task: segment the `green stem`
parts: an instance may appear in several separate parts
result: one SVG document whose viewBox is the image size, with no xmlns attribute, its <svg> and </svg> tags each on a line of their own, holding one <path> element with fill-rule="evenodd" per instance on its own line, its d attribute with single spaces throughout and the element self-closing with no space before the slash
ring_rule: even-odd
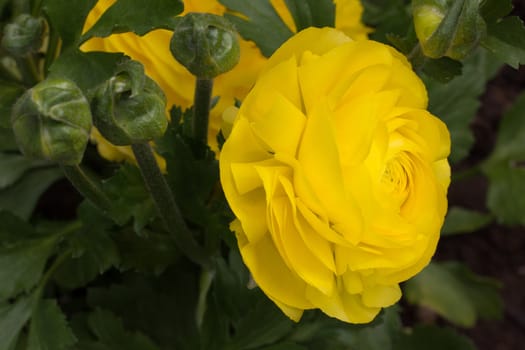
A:
<svg viewBox="0 0 525 350">
<path fill-rule="evenodd" d="M 100 181 L 87 173 L 79 166 L 66 166 L 62 165 L 61 167 L 65 175 L 73 185 L 83 196 L 89 200 L 104 213 L 108 212 L 111 206 L 111 201 L 103 191 L 101 188 Z"/>
<path fill-rule="evenodd" d="M 166 181 L 159 168 L 150 145 L 147 143 L 132 144 L 132 148 L 146 185 L 156 205 L 160 215 L 179 248 L 189 259 L 198 264 L 202 265 L 206 265 L 208 260 L 203 250 L 195 240 L 191 232 L 185 222 L 171 190 Z"/>
<path fill-rule="evenodd" d="M 194 111 L 192 127 L 193 134 L 193 138 L 200 141 L 206 145 L 208 137 L 208 131 L 209 117 L 211 106 L 211 100 L 213 85 L 213 79 L 209 79 L 197 78 L 195 87 L 194 102 Z"/>
<path fill-rule="evenodd" d="M 51 27 L 50 32 L 48 46 L 46 51 L 44 63 L 44 74 L 47 75 L 47 73 L 51 64 L 52 64 L 56 57 L 59 49 L 60 39 L 58 34 L 57 31 L 52 28 Z"/>
<path fill-rule="evenodd" d="M 31 87 L 38 83 L 41 79 L 38 70 L 34 61 L 32 57 L 26 57 L 24 58 L 15 58 L 17 65 L 23 80 L 24 84 Z"/>
<path fill-rule="evenodd" d="M 42 6 L 43 1 L 41 0 L 35 0 L 33 3 L 33 7 L 31 12 L 32 16 L 37 17 L 40 13 Z"/>
<path fill-rule="evenodd" d="M 213 280 L 215 276 L 215 270 L 204 268 L 201 273 L 199 284 L 199 294 L 195 318 L 196 316 L 196 322 L 199 329 L 200 329 L 202 325 L 204 320 L 204 316 L 206 312 L 206 304 L 208 293 L 212 284 Z"/>
</svg>

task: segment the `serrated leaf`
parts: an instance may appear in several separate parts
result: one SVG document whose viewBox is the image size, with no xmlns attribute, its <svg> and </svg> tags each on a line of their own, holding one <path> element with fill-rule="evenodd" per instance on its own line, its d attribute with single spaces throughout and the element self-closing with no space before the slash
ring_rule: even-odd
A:
<svg viewBox="0 0 525 350">
<path fill-rule="evenodd" d="M 67 240 L 73 251 L 72 256 L 65 261 L 57 270 L 54 275 L 55 281 L 62 286 L 71 289 L 77 288 L 85 285 L 110 268 L 110 267 L 119 265 L 120 259 L 116 245 L 110 236 L 110 229 L 112 222 L 107 219 L 88 203 L 84 201 L 79 210 L 79 215 L 82 221 L 82 227 L 69 237 Z"/>
<path fill-rule="evenodd" d="M 53 163 L 46 161 L 31 160 L 23 156 L 18 154 L 6 153 L 0 153 L 0 190 L 4 189 L 9 186 L 13 185 L 27 170 L 38 167 L 45 166 L 49 166 Z"/>
<path fill-rule="evenodd" d="M 57 167 L 37 169 L 26 173 L 14 184 L 0 191 L 0 210 L 6 210 L 11 212 L 25 220 L 29 219 L 40 197 L 48 187 L 63 176 L 62 172 Z"/>
<path fill-rule="evenodd" d="M 234 348 L 247 349 L 253 349 L 274 343 L 282 338 L 292 330 L 293 325 L 292 321 L 288 318 L 267 298 L 261 294 L 249 311 L 241 318 L 235 326 L 235 334 L 232 338 L 230 345 Z"/>
<path fill-rule="evenodd" d="M 284 42 L 294 34 L 281 19 L 269 0 L 252 1 L 240 0 L 219 0 L 220 3 L 227 7 L 233 14 L 227 12 L 224 16 L 233 23 L 243 38 L 254 41 L 261 51 L 264 56 L 268 57 Z M 242 14 L 241 18 L 238 14 Z"/>
<path fill-rule="evenodd" d="M 174 193 L 176 199 L 185 218 L 197 226 L 204 227 L 211 221 L 211 217 L 214 213 L 209 210 L 209 202 L 210 194 L 217 184 L 219 180 L 218 162 L 214 153 L 208 148 L 203 158 L 194 156 L 191 140 L 187 140 L 180 134 L 186 123 L 183 124 L 182 129 L 179 125 L 172 122 L 164 136 L 159 140 L 157 140 L 157 151 L 166 159 L 167 165 L 167 180 Z M 184 112 L 184 119 L 188 116 L 189 111 Z"/>
<path fill-rule="evenodd" d="M 93 333 L 97 336 L 99 343 L 105 345 L 112 350 L 160 350 L 149 338 L 142 334 L 137 332 L 132 333 L 125 329 L 120 319 L 110 312 L 98 309 L 89 316 L 88 321 L 90 327 Z"/>
<path fill-rule="evenodd" d="M 9 303 L 0 303 L 0 349 L 5 350 L 12 350 L 16 345 L 17 340 L 22 329 L 31 316 L 32 302 L 32 298 L 28 297 L 20 298 L 15 302 L 11 304 Z"/>
<path fill-rule="evenodd" d="M 55 0 L 43 0 L 43 10 L 47 15 L 51 28 L 58 32 L 62 40 L 62 44 L 64 49 L 68 48 L 76 43 L 77 43 L 82 31 L 84 22 L 89 12 L 95 4 L 96 0 L 71 1 Z"/>
<path fill-rule="evenodd" d="M 3 281 L 0 285 L 0 300 L 5 300 L 22 292 L 28 291 L 35 286 L 41 276 L 48 258 L 54 249 L 57 237 L 53 236 L 34 239 L 22 240 L 11 245 L 0 248 L 0 281 Z"/>
<path fill-rule="evenodd" d="M 65 78 L 74 81 L 85 94 L 88 94 L 90 90 L 107 80 L 112 76 L 118 64 L 123 58 L 123 54 L 118 53 L 96 52 L 83 52 L 76 50 L 71 50 L 61 54 L 53 63 L 50 68 L 49 77 Z"/>
<path fill-rule="evenodd" d="M 502 223 L 511 225 L 520 224 L 525 225 L 525 198 L 518 194 L 525 193 L 525 167 L 522 165 L 525 160 L 525 150 L 522 145 L 525 143 L 525 118 L 523 117 L 525 112 L 525 94 L 521 94 L 518 98 L 515 103 L 508 112 L 504 115 L 498 132 L 496 144 L 493 152 L 483 165 L 482 170 L 488 176 L 490 183 L 487 195 L 487 205 L 491 211 L 496 215 L 498 221 Z"/>
<path fill-rule="evenodd" d="M 478 318 L 487 319 L 497 319 L 502 316 L 503 305 L 500 293 L 500 284 L 493 279 L 476 275 L 465 266 L 456 262 L 431 263 L 424 270 L 404 284 L 404 294 L 407 300 L 411 303 L 428 307 L 455 324 L 466 327 L 472 327 Z"/>
<path fill-rule="evenodd" d="M 69 349 L 72 345 L 76 343 L 76 338 L 69 327 L 64 315 L 54 300 L 40 300 L 33 310 L 29 331 L 28 345 L 27 350 L 62 350 Z"/>
<path fill-rule="evenodd" d="M 459 207 L 451 207 L 448 211 L 444 224 L 441 231 L 441 235 L 452 235 L 464 233 L 472 233 L 482 228 L 490 223 L 493 219 L 492 215 L 471 210 Z"/>
<path fill-rule="evenodd" d="M 169 266 L 177 262 L 181 255 L 175 244 L 173 239 L 168 235 L 149 232 L 145 235 L 139 236 L 133 232 L 129 231 L 121 231 L 112 236 L 118 247 L 121 259 L 120 269 L 151 273 L 158 275 L 162 273 Z"/>
<path fill-rule="evenodd" d="M 427 88 L 429 97 L 429 104 L 428 108 L 430 112 L 437 116 L 446 123 L 451 135 L 452 146 L 449 159 L 452 163 L 456 163 L 467 156 L 474 140 L 469 124 L 475 116 L 480 104 L 479 99 L 485 88 L 486 82 L 493 77 L 499 67 L 499 63 L 493 62 L 495 61 L 488 55 L 481 50 L 464 62 L 463 74 L 455 78 L 447 84 L 443 84 L 431 79 L 425 79 L 425 84 Z"/>
<path fill-rule="evenodd" d="M 488 36 L 483 39 L 481 43 L 484 47 L 495 55 L 501 60 L 516 69 L 518 69 L 520 64 L 525 64 L 525 28 L 522 21 L 519 17 L 514 16 L 502 19 L 502 20 L 488 25 L 487 28 Z"/>
<path fill-rule="evenodd" d="M 152 276 L 148 274 L 136 274 L 128 273 L 123 276 L 124 281 L 106 288 L 89 288 L 87 298 L 87 304 L 93 308 L 102 308 L 111 311 L 123 319 L 127 328 L 137 330 L 146 334 L 157 344 L 164 349 L 191 350 L 200 348 L 200 337 L 196 326 L 195 315 L 198 291 L 197 286 L 198 268 L 182 259 L 176 265 L 172 265 L 159 276 Z"/>
<path fill-rule="evenodd" d="M 471 340 L 464 336 L 459 334 L 451 328 L 441 328 L 434 326 L 417 326 L 406 334 L 401 336 L 396 343 L 394 350 L 419 350 L 423 349 L 428 350 L 441 350 L 445 349 L 450 350 L 475 350 L 475 347 Z"/>
<path fill-rule="evenodd" d="M 150 195 L 144 185 L 144 181 L 138 167 L 127 164 L 120 167 L 118 171 L 110 178 L 104 181 L 103 188 L 111 200 L 112 204 L 109 214 L 113 220 L 122 225 L 134 218 L 134 228 L 138 229 L 137 233 L 156 216 L 156 211 Z"/>
<path fill-rule="evenodd" d="M 120 0 L 107 9 L 97 22 L 84 35 L 81 40 L 83 42 L 92 37 L 105 37 L 114 33 L 133 32 L 141 36 L 157 28 L 169 28 L 172 23 L 173 17 L 181 13 L 183 9 L 183 3 L 179 0 L 149 0 L 146 7 L 143 0 Z"/>
</svg>

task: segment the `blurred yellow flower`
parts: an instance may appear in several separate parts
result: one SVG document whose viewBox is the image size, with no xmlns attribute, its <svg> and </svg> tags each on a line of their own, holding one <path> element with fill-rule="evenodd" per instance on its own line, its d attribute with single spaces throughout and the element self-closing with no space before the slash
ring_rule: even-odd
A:
<svg viewBox="0 0 525 350">
<path fill-rule="evenodd" d="M 236 232 L 242 257 L 260 288 L 292 319 L 298 320 L 305 309 L 319 308 L 328 315 L 347 322 L 364 323 L 371 321 L 382 308 L 396 303 L 402 294 L 398 284 L 419 272 L 429 261 L 435 250 L 447 206 L 446 192 L 450 181 L 450 170 L 447 159 L 450 149 L 450 137 L 445 124 L 428 112 L 426 89 L 404 56 L 387 45 L 368 40 L 354 41 L 338 30 L 327 28 L 309 28 L 294 36 L 274 53 L 238 112 L 230 134 L 220 154 L 220 177 L 226 197 L 237 218 L 230 227 Z"/>
<path fill-rule="evenodd" d="M 131 33 L 114 34 L 107 38 L 94 38 L 85 43 L 80 49 L 89 51 L 123 52 L 132 58 L 143 63 L 147 74 L 158 83 L 167 96 L 168 106 L 175 104 L 185 108 L 192 106 L 195 78 L 183 67 L 174 60 L 169 50 L 169 43 L 172 32 L 165 30 L 155 30 L 141 37 Z M 226 108 L 233 105 L 236 99 L 243 100 L 255 81 L 257 76 L 267 60 L 252 41 L 240 40 L 241 50 L 241 56 L 239 64 L 231 71 L 219 76 L 215 79 L 213 95 L 221 97 L 211 112 L 209 130 L 209 143 L 213 149 L 217 150 L 216 136 L 221 126 L 221 115 Z M 369 30 L 360 21 L 363 8 L 358 0 L 336 0 L 336 26 L 340 28 L 357 39 L 365 39 Z M 101 137 L 99 133 L 94 132 L 92 138 L 97 142 L 99 151 L 105 158 L 112 160 L 132 160 L 132 153 L 125 147 L 114 147 Z M 185 12 L 205 12 L 221 15 L 227 10 L 216 0 L 184 0 Z M 85 30 L 89 29 L 115 0 L 99 0 L 96 6 L 90 13 L 85 24 Z M 273 1 L 277 11 L 292 29 L 293 23 L 283 0 Z"/>
</svg>

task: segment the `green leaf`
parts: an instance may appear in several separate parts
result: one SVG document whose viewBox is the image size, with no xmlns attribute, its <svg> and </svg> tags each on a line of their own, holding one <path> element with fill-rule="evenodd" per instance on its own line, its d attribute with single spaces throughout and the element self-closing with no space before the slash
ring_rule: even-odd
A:
<svg viewBox="0 0 525 350">
<path fill-rule="evenodd" d="M 183 3 L 179 0 L 149 0 L 146 7 L 143 0 L 120 0 L 110 7 L 87 33 L 81 38 L 82 43 L 92 37 L 105 37 L 114 33 L 133 32 L 141 36 L 155 29 L 162 28 L 170 28 L 172 23 L 173 17 L 181 13 L 183 9 Z"/>
<path fill-rule="evenodd" d="M 487 161 L 483 165 L 482 170 L 488 176 L 490 183 L 487 196 L 487 205 L 491 211 L 496 215 L 498 221 L 505 224 L 512 225 L 518 224 L 525 225 L 525 217 L 523 214 L 525 210 L 525 201 L 524 197 L 517 194 L 525 193 L 525 168 L 523 165 L 525 161 L 525 149 L 522 147 L 525 142 L 525 120 L 523 116 L 525 112 L 525 93 L 518 97 L 515 103 L 511 108 L 503 117 L 498 133 L 496 144 L 493 152 Z"/>
<path fill-rule="evenodd" d="M 57 305 L 55 300 L 42 300 L 34 307 L 29 330 L 29 337 L 27 350 L 46 350 L 50 349 L 57 350 L 62 350 L 69 349 L 72 345 L 76 343 L 76 338 L 69 327 L 64 315 Z"/>
<path fill-rule="evenodd" d="M 157 344 L 164 349 L 191 350 L 200 348 L 200 337 L 196 326 L 195 315 L 198 291 L 198 269 L 193 265 L 182 259 L 176 265 L 172 265 L 160 275 L 156 276 L 140 273 L 127 273 L 122 275 L 122 282 L 106 288 L 88 288 L 87 303 L 91 308 L 102 308 L 111 311 L 123 319 L 126 328 L 136 330 L 148 335 Z"/>
<path fill-rule="evenodd" d="M 226 13 L 224 16 L 233 23 L 243 38 L 254 41 L 261 51 L 264 56 L 268 57 L 284 42 L 293 35 L 292 31 L 287 27 L 271 4 L 269 0 L 250 1 L 242 0 L 220 0 L 218 1 L 235 14 Z M 242 18 L 236 14 L 242 14 Z"/>
<path fill-rule="evenodd" d="M 342 350 L 354 349 L 365 350 L 391 350 L 394 339 L 398 336 L 401 330 L 401 321 L 399 315 L 399 309 L 396 305 L 381 311 L 379 315 L 372 322 L 365 325 L 348 324 L 328 317 L 320 312 L 314 311 L 305 312 L 301 321 L 294 329 L 287 339 L 306 346 L 310 349 L 319 349 Z"/>
<path fill-rule="evenodd" d="M 56 236 L 47 236 L 37 239 L 33 239 L 21 240 L 8 246 L 4 246 L 0 248 L 0 281 L 3 281 L 0 285 L 0 300 L 5 300 L 8 298 L 13 297 L 22 292 L 26 292 L 36 285 L 40 278 L 44 269 L 46 261 L 52 252 L 55 246 L 57 238 Z M 15 236 L 16 231 L 10 233 Z"/>
<path fill-rule="evenodd" d="M 99 343 L 105 345 L 108 349 L 115 350 L 160 350 L 149 338 L 142 334 L 137 332 L 132 333 L 125 329 L 120 319 L 110 312 L 98 309 L 89 316 L 88 321 L 90 327 L 93 333 L 97 336 Z"/>
<path fill-rule="evenodd" d="M 0 151 L 13 151 L 18 150 L 18 146 L 16 142 L 14 134 L 11 128 L 0 128 Z"/>
<path fill-rule="evenodd" d="M 38 238 L 39 236 L 32 226 L 28 223 L 12 213 L 8 211 L 0 211 L 0 221 L 2 224 L 0 227 L 0 247 L 6 247 L 11 246 L 22 240 L 34 238 Z"/>
<path fill-rule="evenodd" d="M 16 346 L 17 340 L 22 329 L 31 316 L 32 306 L 32 298 L 28 297 L 20 298 L 15 303 L 0 303 L 0 349 L 11 350 Z"/>
<path fill-rule="evenodd" d="M 335 5 L 332 0 L 285 0 L 286 5 L 294 20 L 297 31 L 310 27 L 335 27 Z"/>
<path fill-rule="evenodd" d="M 427 75 L 437 81 L 441 83 L 447 83 L 456 77 L 461 75 L 463 66 L 460 62 L 451 59 L 447 57 L 442 57 L 444 58 L 436 59 L 426 58 L 421 69 Z"/>
<path fill-rule="evenodd" d="M 480 50 L 476 54 L 469 57 L 464 63 L 463 74 L 455 78 L 447 84 L 443 84 L 431 79 L 424 79 L 426 84 L 429 96 L 429 111 L 444 121 L 449 129 L 451 134 L 452 147 L 449 159 L 452 163 L 456 163 L 467 156 L 474 140 L 472 133 L 469 126 L 477 111 L 480 105 L 479 98 L 485 89 L 486 82 L 493 77 L 499 67 L 499 63 L 494 62 L 489 55 Z"/>
<path fill-rule="evenodd" d="M 71 1 L 55 0 L 43 0 L 43 10 L 47 15 L 51 28 L 57 31 L 62 39 L 62 43 L 64 50 L 77 43 L 82 31 L 84 23 L 90 11 L 96 3 L 96 0 Z"/>
<path fill-rule="evenodd" d="M 131 269 L 135 271 L 152 273 L 159 276 L 167 267 L 177 262 L 181 255 L 175 244 L 173 239 L 169 235 L 159 233 L 149 232 L 142 236 L 139 236 L 130 230 L 125 230 L 114 234 L 113 238 L 118 248 L 121 259 L 120 269 L 125 270 Z"/>
<path fill-rule="evenodd" d="M 458 207 L 451 207 L 448 211 L 444 224 L 441 231 L 441 235 L 452 235 L 464 233 L 472 233 L 482 228 L 491 223 L 493 219 L 492 215 Z"/>
<path fill-rule="evenodd" d="M 55 167 L 51 168 L 43 168 L 28 172 L 13 185 L 0 191 L 0 210 L 7 210 L 26 220 L 30 217 L 40 197 L 49 186 L 63 176 L 62 172 L 58 168 Z"/>
<path fill-rule="evenodd" d="M 57 270 L 54 275 L 54 280 L 60 285 L 66 288 L 72 289 L 80 287 L 85 285 L 113 266 L 117 266 L 120 260 L 117 247 L 110 236 L 110 229 L 112 222 L 107 219 L 89 204 L 84 201 L 79 210 L 79 216 L 83 223 L 81 229 L 77 230 L 74 234 L 68 237 L 68 242 L 73 251 L 72 257 L 68 258 Z"/>
<path fill-rule="evenodd" d="M 284 342 L 282 343 L 277 344 L 267 347 L 261 348 L 258 350 L 307 350 L 309 349 L 305 347 L 291 342 Z"/>
<path fill-rule="evenodd" d="M 261 293 L 261 295 L 251 309 L 239 321 L 235 328 L 235 335 L 232 339 L 232 348 L 252 349 L 271 344 L 281 339 L 290 332 L 293 326 L 292 321 L 285 316 L 272 302 Z"/>
<path fill-rule="evenodd" d="M 419 350 L 423 349 L 428 350 L 441 350 L 445 349 L 450 350 L 475 350 L 475 347 L 471 340 L 466 337 L 459 334 L 451 328 L 441 328 L 434 326 L 417 326 L 406 334 L 402 335 L 396 343 L 394 350 Z"/>
<path fill-rule="evenodd" d="M 136 166 L 127 164 L 120 167 L 118 171 L 109 179 L 103 182 L 103 189 L 111 199 L 112 207 L 109 214 L 113 220 L 122 225 L 134 218 L 134 227 L 136 232 L 140 234 L 142 229 L 156 216 L 155 208 L 150 195 L 145 187 L 143 178 L 139 170 Z"/>
<path fill-rule="evenodd" d="M 502 317 L 503 305 L 500 293 L 500 283 L 488 277 L 477 276 L 465 266 L 456 262 L 431 263 L 420 273 L 405 283 L 404 288 L 404 294 L 407 300 L 411 303 L 428 307 L 455 324 L 466 327 L 472 327 L 478 318 L 487 319 L 498 319 Z"/>
<path fill-rule="evenodd" d="M 6 153 L 0 153 L 0 190 L 4 189 L 14 184 L 27 170 L 38 167 L 51 165 L 52 163 L 45 161 L 38 161 L 31 160 L 23 156 L 18 154 Z"/>
<path fill-rule="evenodd" d="M 512 0 L 483 0 L 480 6 L 480 12 L 482 16 L 487 23 L 495 22 L 509 14 L 513 8 Z"/>
<path fill-rule="evenodd" d="M 517 70 L 520 64 L 525 64 L 525 28 L 521 19 L 515 16 L 505 18 L 495 23 L 488 24 L 487 29 L 488 35 L 481 43 L 484 47 L 498 57 L 502 61 L 508 64 Z"/>
<path fill-rule="evenodd" d="M 363 21 L 374 28 L 374 31 L 370 34 L 370 38 L 384 43 L 388 43 L 387 35 L 394 34 L 400 36 L 404 36 L 413 26 L 412 20 L 410 14 L 409 6 L 405 0 L 361 0 L 364 8 Z"/>
<path fill-rule="evenodd" d="M 85 94 L 88 94 L 89 90 L 94 88 L 113 76 L 115 70 L 119 61 L 123 59 L 123 54 L 117 53 L 95 52 L 83 52 L 76 50 L 72 50 L 62 53 L 58 59 L 50 66 L 49 78 L 65 78 L 74 81 Z"/>
</svg>

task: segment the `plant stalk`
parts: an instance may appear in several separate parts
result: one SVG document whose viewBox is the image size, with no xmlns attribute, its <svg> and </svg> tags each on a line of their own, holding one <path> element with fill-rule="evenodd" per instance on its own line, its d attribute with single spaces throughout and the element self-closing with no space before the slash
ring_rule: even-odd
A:
<svg viewBox="0 0 525 350">
<path fill-rule="evenodd" d="M 207 144 L 208 134 L 209 117 L 211 106 L 211 101 L 213 86 L 213 79 L 197 78 L 195 87 L 194 102 L 194 112 L 192 124 L 192 128 L 193 138 L 201 142 L 205 145 Z"/>
<path fill-rule="evenodd" d="M 60 165 L 66 177 L 81 194 L 90 201 L 104 213 L 108 212 L 111 206 L 111 202 L 109 198 L 102 190 L 98 179 L 95 178 L 87 173 L 79 166 L 70 166 Z"/>
<path fill-rule="evenodd" d="M 132 149 L 147 187 L 156 205 L 160 215 L 179 248 L 190 260 L 202 266 L 207 265 L 207 257 L 203 250 L 195 240 L 185 222 L 173 194 L 159 168 L 150 145 L 147 143 L 132 144 Z"/>
</svg>

